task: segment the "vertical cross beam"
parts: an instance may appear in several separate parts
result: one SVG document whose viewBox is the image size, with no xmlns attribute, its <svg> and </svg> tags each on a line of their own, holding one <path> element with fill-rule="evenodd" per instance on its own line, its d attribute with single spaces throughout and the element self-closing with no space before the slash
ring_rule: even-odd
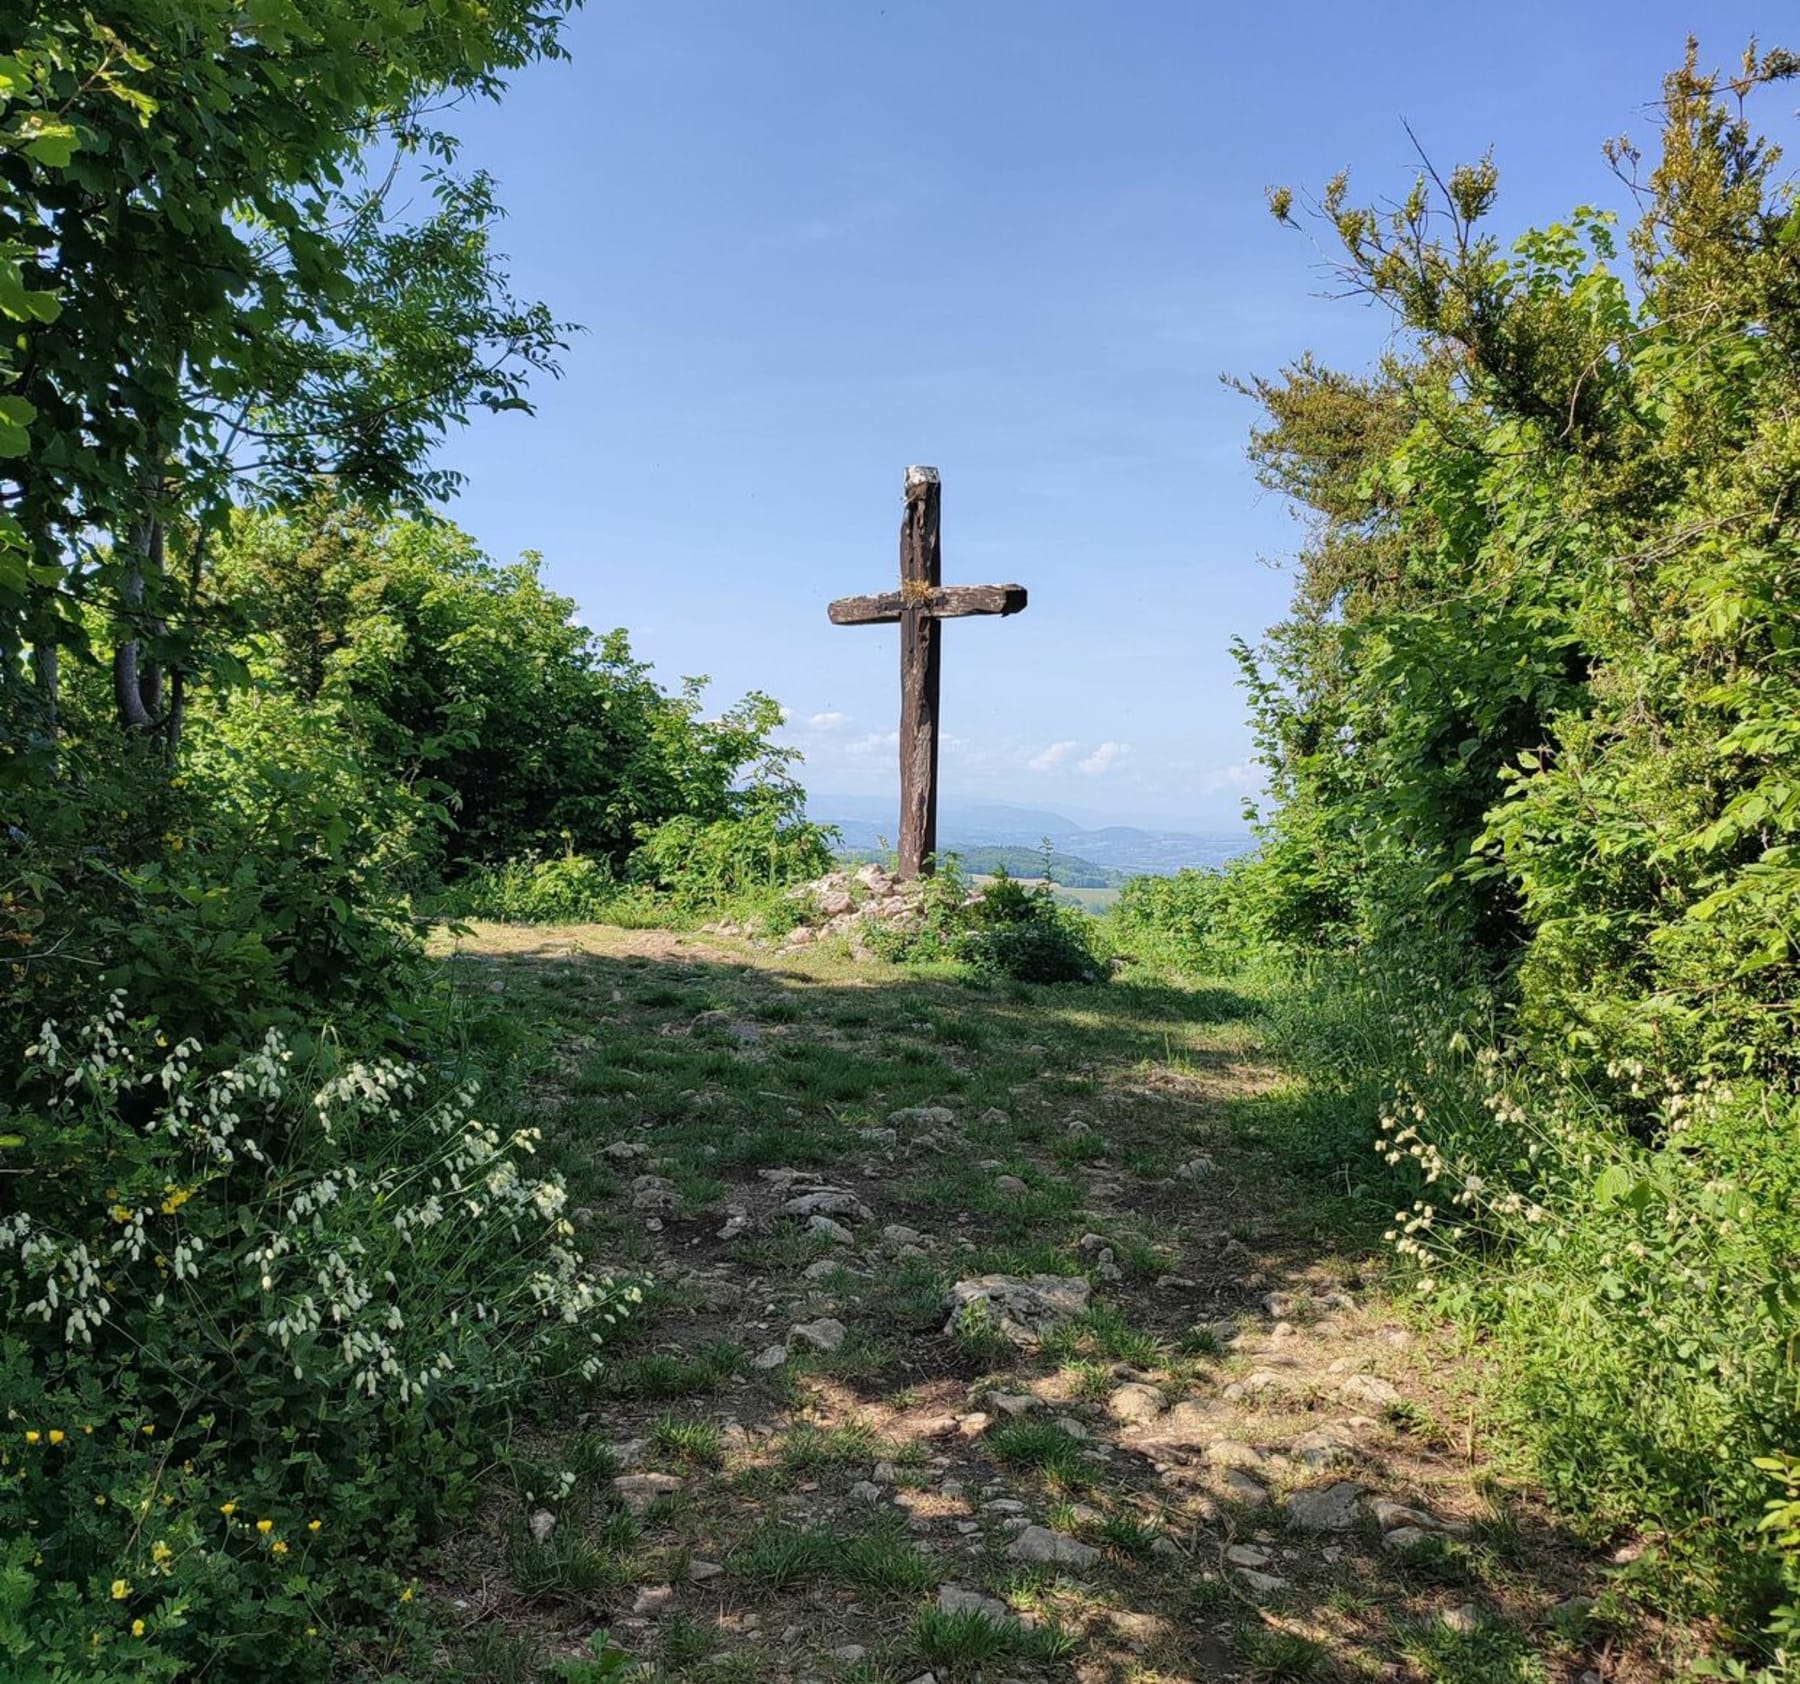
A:
<svg viewBox="0 0 1800 1684">
<path fill-rule="evenodd" d="M 931 607 L 932 595 L 941 585 L 940 512 L 940 476 L 934 467 L 909 466 L 905 473 L 904 510 L 900 536 L 902 712 L 899 747 L 901 786 L 899 865 L 901 877 L 912 878 L 932 871 L 937 847 L 937 792 L 941 650 L 941 626 Z"/>
</svg>

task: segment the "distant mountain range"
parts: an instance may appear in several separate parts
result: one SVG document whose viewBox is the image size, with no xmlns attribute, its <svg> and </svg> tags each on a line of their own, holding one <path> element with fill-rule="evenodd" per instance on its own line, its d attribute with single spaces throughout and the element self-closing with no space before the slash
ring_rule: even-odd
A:
<svg viewBox="0 0 1800 1684">
<path fill-rule="evenodd" d="M 1187 867 L 1215 867 L 1250 850 L 1254 840 L 1244 832 L 1191 832 L 1116 825 L 1086 829 L 1060 813 L 1032 808 L 947 798 L 940 803 L 939 844 L 943 852 L 1006 848 L 1039 851 L 1046 839 L 1057 854 L 1116 873 L 1170 874 Z M 838 828 L 847 852 L 873 851 L 894 842 L 898 825 L 895 804 L 885 798 L 816 794 L 808 797 L 809 818 Z"/>
</svg>

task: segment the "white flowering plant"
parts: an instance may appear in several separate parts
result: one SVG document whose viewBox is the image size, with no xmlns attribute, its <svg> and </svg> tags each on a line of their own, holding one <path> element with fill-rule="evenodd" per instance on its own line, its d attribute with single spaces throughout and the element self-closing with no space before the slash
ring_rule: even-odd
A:
<svg viewBox="0 0 1800 1684">
<path fill-rule="evenodd" d="M 564 1368 L 593 1370 L 602 1341 L 640 1295 L 637 1284 L 590 1269 L 581 1254 L 560 1178 L 535 1169 L 536 1132 L 491 1120 L 474 1083 L 389 1059 L 322 1064 L 296 1057 L 278 1032 L 218 1069 L 192 1040 L 171 1041 L 117 998 L 73 1033 L 46 1023 L 29 1049 L 15 1108 L 0 1129 L 0 1449 L 17 1471 L 0 1486 L 0 1536 L 33 1535 L 32 1579 L 57 1591 L 33 1605 L 97 1612 L 92 1631 L 61 1618 L 55 1651 L 118 1639 L 199 1667 L 257 1633 L 256 1676 L 316 1676 L 318 1598 L 329 1590 L 342 1620 L 347 1582 L 322 1569 L 334 1550 L 380 1526 L 404 1545 L 462 1507 L 493 1447 L 493 1425 L 531 1382 Z M 162 1531 L 186 1539 L 163 1561 L 136 1560 L 153 1542 L 141 1525 L 119 1534 L 105 1509 L 177 1501 Z M 65 1478 L 39 1478 L 49 1455 L 62 1475 L 82 1461 L 94 1501 L 70 1501 Z M 222 1504 L 264 1523 L 261 1532 L 212 1523 Z M 0 1673 L 11 1642 L 32 1623 L 0 1616 Z M 233 1592 L 175 1596 L 226 1571 Z M 311 1565 L 304 1595 L 287 1586 L 302 1546 Z M 377 1611 L 388 1591 L 366 1584 L 352 1596 Z M 133 1461 L 100 1458 L 96 1447 L 123 1444 Z"/>
</svg>

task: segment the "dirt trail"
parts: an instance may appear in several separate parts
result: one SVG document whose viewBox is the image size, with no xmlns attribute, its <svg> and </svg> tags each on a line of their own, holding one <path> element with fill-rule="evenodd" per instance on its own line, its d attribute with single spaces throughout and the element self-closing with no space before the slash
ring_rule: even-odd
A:
<svg viewBox="0 0 1800 1684">
<path fill-rule="evenodd" d="M 665 1678 L 828 1680 L 1366 1678 L 1576 1682 L 1656 1676 L 1582 1598 L 1601 1568 L 1487 1467 L 1472 1372 L 1433 1329 L 1412 1326 L 1383 1299 L 1378 1261 L 1333 1236 L 1355 1231 L 1353 1166 L 1299 1178 L 1271 1143 L 1283 1117 L 1279 1082 L 1258 1059 L 1253 1003 L 1226 990 L 1153 982 L 1080 990 L 980 990 L 814 953 L 777 957 L 724 938 L 586 928 L 476 931 L 453 960 L 466 987 L 491 992 L 552 1037 L 556 1064 L 529 1099 L 600 1253 L 661 1283 L 598 1386 L 554 1399 L 552 1422 L 486 1530 L 450 1553 L 441 1589 L 491 1629 L 496 1655 L 579 1656 L 598 1628 Z"/>
</svg>

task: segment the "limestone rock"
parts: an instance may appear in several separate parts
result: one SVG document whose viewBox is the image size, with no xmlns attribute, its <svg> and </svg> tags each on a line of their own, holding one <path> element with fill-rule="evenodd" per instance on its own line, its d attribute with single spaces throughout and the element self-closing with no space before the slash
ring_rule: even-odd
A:
<svg viewBox="0 0 1800 1684">
<path fill-rule="evenodd" d="M 1393 1407 L 1401 1403 L 1401 1395 L 1389 1381 L 1370 1375 L 1356 1372 L 1342 1383 L 1339 1390 L 1347 1398 L 1379 1408 Z"/>
<path fill-rule="evenodd" d="M 792 1327 L 790 1337 L 823 1352 L 834 1352 L 841 1349 L 848 1331 L 844 1323 L 834 1318 L 827 1317 Z"/>
<path fill-rule="evenodd" d="M 685 1485 L 682 1479 L 663 1473 L 641 1473 L 617 1476 L 612 1482 L 612 1489 L 628 1509 L 640 1515 L 659 1498 L 680 1492 Z"/>
<path fill-rule="evenodd" d="M 1155 1419 L 1165 1411 L 1166 1403 L 1161 1392 L 1154 1386 L 1139 1382 L 1132 1382 L 1121 1386 L 1111 1394 L 1107 1401 L 1107 1412 L 1113 1419 L 1126 1423 L 1137 1423 Z"/>
<path fill-rule="evenodd" d="M 977 1613 L 996 1620 L 1012 1619 L 1012 1611 L 1004 1602 L 967 1587 L 955 1584 L 945 1584 L 939 1588 L 937 1602 L 939 1610 L 946 1614 Z"/>
<path fill-rule="evenodd" d="M 1338 1481 L 1328 1486 L 1297 1491 L 1289 1495 L 1282 1505 L 1290 1520 L 1305 1529 L 1318 1531 L 1348 1531 L 1355 1525 L 1358 1505 L 1365 1488 L 1354 1481 Z"/>
<path fill-rule="evenodd" d="M 1208 1463 L 1213 1467 L 1255 1470 L 1265 1466 L 1266 1458 L 1251 1446 L 1232 1440 L 1217 1440 L 1206 1447 L 1205 1456 Z"/>
<path fill-rule="evenodd" d="M 1017 1561 L 1086 1567 L 1096 1563 L 1102 1558 L 1099 1550 L 1044 1527 L 1034 1525 L 1026 1528 L 1006 1551 L 1008 1558 Z"/>
<path fill-rule="evenodd" d="M 779 1207 L 781 1214 L 803 1218 L 821 1215 L 853 1221 L 865 1221 L 872 1215 L 868 1206 L 854 1194 L 841 1189 L 818 1189 L 789 1199 Z"/>
<path fill-rule="evenodd" d="M 1092 1292 L 1085 1278 L 1037 1274 L 1027 1277 L 999 1275 L 986 1275 L 956 1282 L 948 1298 L 949 1321 L 945 1331 L 953 1331 L 960 1316 L 974 1306 L 981 1306 L 994 1318 L 1001 1331 L 1019 1345 L 1036 1345 L 1049 1330 L 1086 1312 Z"/>
</svg>

